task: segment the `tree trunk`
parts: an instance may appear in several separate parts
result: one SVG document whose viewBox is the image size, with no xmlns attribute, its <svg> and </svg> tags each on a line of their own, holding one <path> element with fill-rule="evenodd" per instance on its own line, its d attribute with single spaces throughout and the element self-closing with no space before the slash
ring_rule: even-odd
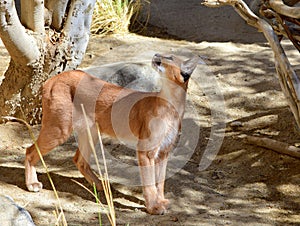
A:
<svg viewBox="0 0 300 226">
<path fill-rule="evenodd" d="M 54 75 L 63 71 L 77 68 L 83 59 L 89 38 L 89 32 L 95 0 L 21 0 L 21 13 L 20 20 L 13 0 L 7 0 L 5 1 L 0 1 L 0 36 L 11 57 L 11 60 L 8 68 L 4 75 L 5 77 L 0 87 L 0 116 L 12 115 L 17 117 L 24 118 L 31 123 L 38 123 L 41 117 L 40 92 L 40 88 L 45 80 Z"/>
</svg>

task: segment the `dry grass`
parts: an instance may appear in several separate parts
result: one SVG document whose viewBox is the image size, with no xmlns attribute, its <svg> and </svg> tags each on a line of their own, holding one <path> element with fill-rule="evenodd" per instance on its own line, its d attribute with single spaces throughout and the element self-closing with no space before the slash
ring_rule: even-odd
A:
<svg viewBox="0 0 300 226">
<path fill-rule="evenodd" d="M 91 28 L 91 32 L 94 34 L 98 34 L 103 35 L 115 33 L 128 33 L 128 29 L 133 16 L 138 12 L 141 6 L 141 1 L 139 0 L 97 0 L 95 6 L 94 10 L 92 23 Z"/>
<path fill-rule="evenodd" d="M 39 156 L 43 166 L 46 172 L 47 176 L 52 188 L 56 199 L 58 204 L 59 205 L 55 206 L 55 211 L 53 211 L 56 221 L 55 225 L 58 226 L 67 226 L 67 223 L 63 209 L 58 193 L 51 177 L 50 174 L 49 170 L 44 160 L 40 150 L 36 142 L 36 139 L 34 135 L 31 127 L 25 120 L 13 117 L 7 116 L 9 117 L 2 117 L 5 119 L 15 121 L 13 120 L 18 121 L 25 124 L 28 129 L 30 136 L 34 143 Z"/>
<path fill-rule="evenodd" d="M 99 206 L 99 225 L 102 225 L 101 215 L 101 211 L 105 213 L 111 225 L 114 226 L 116 225 L 116 219 L 112 193 L 110 183 L 108 176 L 107 167 L 100 131 L 97 124 L 98 134 L 98 139 L 100 143 L 101 154 L 104 164 L 104 173 L 101 171 L 98 159 L 95 148 L 95 144 L 93 142 L 90 129 L 91 128 L 87 127 L 87 131 L 88 133 L 90 146 L 94 155 L 96 162 L 98 172 L 102 185 L 104 192 L 105 198 L 107 202 L 107 206 L 102 204 L 98 196 L 97 190 L 95 184 L 92 191 L 85 187 L 85 186 L 74 180 L 73 181 L 85 189 L 95 197 L 96 202 Z M 31 127 L 25 120 L 13 117 L 1 117 L 7 120 L 12 120 L 18 121 L 25 124 L 29 131 L 32 140 L 33 140 L 43 166 L 45 170 L 57 201 L 57 206 L 55 206 L 55 211 L 54 209 L 53 214 L 56 220 L 55 226 L 67 226 L 68 224 L 64 213 L 62 204 L 55 186 L 50 175 L 49 170 L 45 162 L 38 146 L 36 142 L 36 139 L 32 131 Z M 82 109 L 87 126 L 88 125 L 87 121 L 87 117 L 84 109 L 82 104 Z"/>
<path fill-rule="evenodd" d="M 104 166 L 104 173 L 101 171 L 97 155 L 94 142 L 93 141 L 90 129 L 88 126 L 88 122 L 85 110 L 84 109 L 83 105 L 81 105 L 83 113 L 87 127 L 87 129 L 89 140 L 90 146 L 92 150 L 93 155 L 94 155 L 97 167 L 98 173 L 99 174 L 103 189 L 108 208 L 105 208 L 103 204 L 101 202 L 97 195 L 97 191 L 94 184 L 94 196 L 96 200 L 96 201 L 100 206 L 101 208 L 105 210 L 105 213 L 107 216 L 111 225 L 114 226 L 116 225 L 115 208 L 114 210 L 113 198 L 110 183 L 108 176 L 107 166 L 104 151 L 102 140 L 99 127 L 97 123 L 98 139 L 100 143 L 101 156 L 103 160 Z"/>
</svg>

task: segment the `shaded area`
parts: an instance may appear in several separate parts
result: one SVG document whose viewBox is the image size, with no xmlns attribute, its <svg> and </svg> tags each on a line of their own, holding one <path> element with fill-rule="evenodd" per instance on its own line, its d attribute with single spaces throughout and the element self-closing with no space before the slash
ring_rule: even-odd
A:
<svg viewBox="0 0 300 226">
<path fill-rule="evenodd" d="M 245 43 L 265 42 L 264 36 L 255 29 L 247 25 L 236 13 L 231 7 L 211 9 L 203 5 L 201 0 L 190 0 L 186 1 L 176 0 L 166 0 L 162 1 L 156 0 L 151 1 L 143 1 L 143 6 L 139 15 L 137 21 L 133 21 L 130 30 L 146 36 L 172 39 L 179 40 L 184 40 L 196 42 L 207 41 L 220 41 L 224 42 L 231 41 Z M 251 3 L 250 0 L 245 2 Z M 234 34 L 239 32 L 239 35 Z"/>
<path fill-rule="evenodd" d="M 130 60 L 147 60 L 155 52 L 174 52 L 183 54 L 193 52 L 202 56 L 207 66 L 198 68 L 216 79 L 215 87 L 222 91 L 226 107 L 225 111 L 219 114 L 226 114 L 226 133 L 222 147 L 210 167 L 202 171 L 198 171 L 198 165 L 207 146 L 212 128 L 211 106 L 218 102 L 209 102 L 207 94 L 199 87 L 205 82 L 201 76 L 192 78 L 188 95 L 198 114 L 198 118 L 188 118 L 200 128 L 197 134 L 190 134 L 186 137 L 196 136 L 198 140 L 195 150 L 184 166 L 166 181 L 166 196 L 171 202 L 169 213 L 163 216 L 150 216 L 144 212 L 141 188 L 121 184 L 116 181 L 112 184 L 118 224 L 141 225 L 260 225 L 298 225 L 300 221 L 300 185 L 300 177 L 299 160 L 277 154 L 272 151 L 243 143 L 243 135 L 253 135 L 267 137 L 299 146 L 299 134 L 277 80 L 271 51 L 266 44 L 211 43 L 205 42 L 199 44 L 144 38 L 131 35 L 125 38 L 113 37 L 93 40 L 89 47 L 84 66 Z M 24 183 L 24 172 L 23 163 L 26 146 L 31 143 L 28 134 L 22 125 L 16 124 L 0 125 L 0 168 L 0 187 L 2 193 L 13 193 L 15 201 L 22 205 L 27 204 L 27 208 L 37 224 L 49 225 L 53 219 L 52 212 L 55 208 L 55 200 L 43 169 L 39 166 L 39 176 L 46 188 L 39 193 L 27 193 Z M 77 144 L 74 139 L 70 139 L 67 143 L 47 155 L 45 159 L 60 195 L 69 224 L 98 224 L 98 208 L 93 199 L 85 190 L 72 182 L 73 178 L 88 186 L 71 161 Z M 135 155 L 123 146 L 113 143 L 108 145 L 114 148 L 112 154 L 125 162 L 136 164 Z M 297 62 L 297 54 L 289 50 L 293 61 Z M 35 133 L 39 132 L 37 127 Z"/>
</svg>

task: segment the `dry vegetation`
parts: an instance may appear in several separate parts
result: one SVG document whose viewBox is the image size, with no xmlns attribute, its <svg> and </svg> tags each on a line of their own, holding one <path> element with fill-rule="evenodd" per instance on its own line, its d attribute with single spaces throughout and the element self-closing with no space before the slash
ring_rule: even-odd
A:
<svg viewBox="0 0 300 226">
<path fill-rule="evenodd" d="M 140 0 L 128 1 L 130 0 L 97 0 L 95 6 L 91 28 L 91 32 L 94 34 L 98 34 L 102 35 L 118 33 L 127 33 L 130 24 L 133 16 L 138 12 L 141 4 Z"/>
<path fill-rule="evenodd" d="M 266 43 L 246 44 L 226 42 L 218 43 L 204 42 L 200 43 L 178 42 L 144 38 L 138 36 L 126 35 L 101 38 L 92 37 L 82 68 L 96 63 L 100 65 L 134 59 L 138 56 L 148 56 L 147 53 L 155 51 L 165 52 L 174 50 L 184 52 L 188 49 L 205 56 L 207 66 L 224 96 L 226 108 L 223 114 L 227 115 L 225 139 L 218 154 L 209 168 L 200 172 L 198 166 L 208 141 L 212 128 L 209 102 L 206 96 L 192 83 L 188 94 L 200 117 L 192 120 L 200 129 L 198 144 L 192 156 L 183 168 L 167 180 L 166 185 L 167 196 L 172 201 L 169 213 L 163 216 L 150 216 L 144 210 L 141 195 L 141 189 L 124 185 L 115 178 L 112 184 L 112 191 L 117 223 L 121 225 L 201 225 L 300 225 L 300 175 L 299 160 L 288 156 L 275 153 L 267 149 L 245 143 L 244 136 L 269 137 L 299 147 L 299 130 L 295 125 L 295 121 L 281 90 L 275 70 L 272 51 Z M 0 185 L 1 193 L 11 195 L 18 204 L 27 207 L 37 225 L 50 225 L 55 223 L 53 212 L 57 203 L 55 199 L 45 171 L 42 167 L 38 168 L 39 177 L 46 187 L 39 193 L 30 193 L 25 190 L 23 165 L 25 149 L 32 142 L 26 128 L 22 124 L 8 123 L 0 126 Z M 60 198 L 68 224 L 73 225 L 99 225 L 99 205 L 95 200 L 95 196 L 73 182 L 74 179 L 84 186 L 88 186 L 71 161 L 76 147 L 75 140 L 71 139 L 66 143 L 45 157 Z M 134 157 L 128 155 L 128 149 L 120 144 L 107 144 L 107 149 L 128 160 L 135 161 Z M 285 45 L 293 64 L 299 64 L 299 53 L 294 51 L 289 43 Z M 1 46 L 1 71 L 5 70 L 9 60 L 5 48 Z M 103 217 L 102 224 L 109 225 L 111 221 Z M 96 33 L 102 33 L 104 28 L 94 28 Z M 39 126 L 33 128 L 35 135 L 38 134 Z M 114 33 L 118 28 L 103 33 Z M 109 162 L 108 167 L 113 166 L 115 162 Z M 195 83 L 202 83 L 202 80 L 194 80 Z M 106 1 L 119 3 L 122 1 Z"/>
</svg>

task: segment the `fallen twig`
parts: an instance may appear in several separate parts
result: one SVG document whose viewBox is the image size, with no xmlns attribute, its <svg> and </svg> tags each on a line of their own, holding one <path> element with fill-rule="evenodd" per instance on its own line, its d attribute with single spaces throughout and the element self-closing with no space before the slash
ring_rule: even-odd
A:
<svg viewBox="0 0 300 226">
<path fill-rule="evenodd" d="M 245 138 L 245 142 L 269 149 L 274 151 L 278 153 L 288 155 L 300 159 L 300 148 L 290 145 L 287 143 L 282 142 L 274 140 L 269 138 L 265 138 L 252 136 L 246 136 Z"/>
</svg>

